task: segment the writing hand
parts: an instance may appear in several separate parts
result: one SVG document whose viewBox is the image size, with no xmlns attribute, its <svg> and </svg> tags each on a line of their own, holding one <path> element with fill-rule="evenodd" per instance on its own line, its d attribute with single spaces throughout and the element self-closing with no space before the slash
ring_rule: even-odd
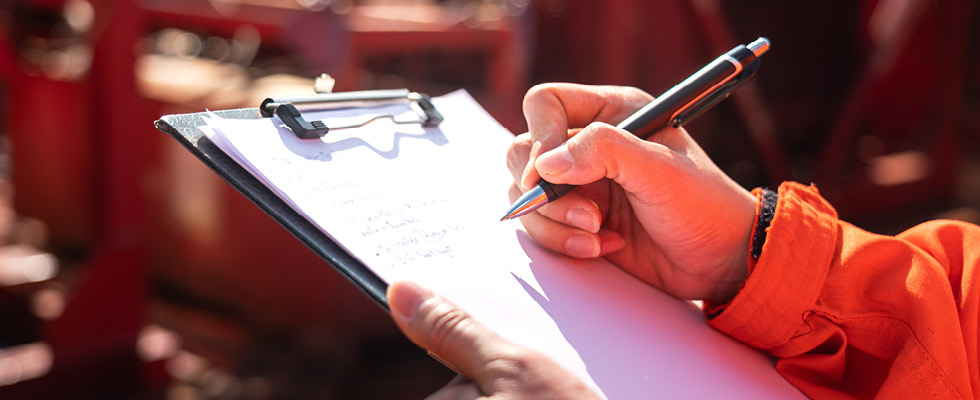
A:
<svg viewBox="0 0 980 400">
<path fill-rule="evenodd" d="M 756 204 L 755 198 L 724 174 L 709 158 L 684 129 L 669 128 L 658 131 L 647 142 L 609 124 L 618 122 L 651 100 L 651 96 L 633 88 L 563 84 L 549 84 L 533 87 L 525 97 L 524 106 L 529 132 L 517 137 L 508 152 L 508 165 L 515 179 L 510 194 L 512 201 L 542 178 L 550 182 L 580 185 L 575 191 L 520 218 L 528 233 L 545 247 L 576 257 L 604 257 L 641 279 L 678 297 L 722 301 L 730 299 L 746 276 L 746 260 Z"/>
</svg>

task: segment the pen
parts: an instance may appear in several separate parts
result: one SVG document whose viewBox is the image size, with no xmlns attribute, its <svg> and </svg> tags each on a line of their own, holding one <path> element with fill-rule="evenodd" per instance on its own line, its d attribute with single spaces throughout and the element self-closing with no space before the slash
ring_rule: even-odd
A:
<svg viewBox="0 0 980 400">
<path fill-rule="evenodd" d="M 770 44 L 768 39 L 761 37 L 747 45 L 740 45 L 720 56 L 683 81 L 649 103 L 621 122 L 618 127 L 644 139 L 660 129 L 667 127 L 679 127 L 702 113 L 727 97 L 734 89 L 743 84 L 756 73 L 759 63 L 758 57 L 769 50 Z M 554 201 L 574 189 L 575 185 L 563 184 L 553 184 L 540 179 L 536 186 L 519 197 L 500 221 L 518 217 L 531 212 L 549 202 Z"/>
</svg>

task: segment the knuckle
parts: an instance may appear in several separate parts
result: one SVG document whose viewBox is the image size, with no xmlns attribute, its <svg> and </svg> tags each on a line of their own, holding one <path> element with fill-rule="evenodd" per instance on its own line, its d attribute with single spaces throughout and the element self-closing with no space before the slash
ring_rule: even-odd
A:
<svg viewBox="0 0 980 400">
<path fill-rule="evenodd" d="M 581 133 L 575 137 L 570 146 L 574 146 L 582 150 L 600 153 L 607 150 L 611 143 L 618 142 L 622 139 L 621 131 L 608 124 L 600 122 L 592 122 Z"/>
<path fill-rule="evenodd" d="M 572 139 L 575 143 L 570 142 L 570 146 L 575 146 L 572 150 L 578 152 L 581 157 L 599 162 L 591 165 L 595 167 L 602 166 L 605 170 L 605 177 L 612 178 L 618 174 L 619 164 L 623 148 L 628 147 L 630 141 L 636 138 L 627 132 L 604 123 L 594 122 L 587 127 L 581 134 Z"/>
<path fill-rule="evenodd" d="M 525 94 L 522 105 L 526 111 L 528 105 L 540 101 L 549 101 L 556 100 L 561 97 L 561 94 L 570 90 L 581 87 L 582 85 L 568 83 L 554 82 L 542 83 L 532 86 Z"/>
<path fill-rule="evenodd" d="M 510 350 L 505 350 L 485 364 L 485 371 L 490 379 L 498 381 L 500 385 L 515 387 L 527 398 L 555 398 L 556 384 L 564 385 L 560 378 L 561 374 L 555 364 L 545 357 L 529 349 L 516 346 L 510 346 Z"/>
<path fill-rule="evenodd" d="M 652 95 L 638 88 L 631 86 L 603 86 L 600 92 L 603 96 L 610 104 L 614 104 L 623 108 L 623 112 L 631 112 L 648 103 L 654 99 Z"/>
<path fill-rule="evenodd" d="M 530 160 L 531 145 L 526 145 L 519 149 L 513 149 L 508 152 L 506 159 L 506 165 L 515 181 L 519 181 Z"/>
<path fill-rule="evenodd" d="M 499 378 L 515 378 L 524 376 L 535 364 L 528 353 L 529 350 L 517 348 L 516 346 L 504 346 L 486 363 L 485 368 L 489 375 Z"/>
<path fill-rule="evenodd" d="M 553 83 L 545 83 L 543 84 L 538 84 L 533 86 L 527 91 L 523 100 L 523 103 L 525 106 L 531 102 L 535 99 L 544 94 L 550 94 L 551 90 L 553 90 L 555 86 Z"/>
<path fill-rule="evenodd" d="M 507 156 L 508 160 L 519 159 L 523 156 L 525 156 L 530 153 L 532 146 L 530 135 L 525 133 L 516 137 L 514 141 L 512 141 L 507 150 Z"/>
<path fill-rule="evenodd" d="M 472 323 L 472 319 L 466 312 L 454 307 L 439 307 L 442 309 L 437 309 L 429 328 L 430 350 L 438 354 L 442 353 L 448 344 L 461 330 L 465 330 L 468 325 Z"/>
<path fill-rule="evenodd" d="M 624 95 L 629 99 L 633 99 L 638 102 L 642 102 L 644 104 L 654 99 L 654 97 L 645 91 L 636 87 L 628 86 L 623 88 L 624 90 Z"/>
</svg>

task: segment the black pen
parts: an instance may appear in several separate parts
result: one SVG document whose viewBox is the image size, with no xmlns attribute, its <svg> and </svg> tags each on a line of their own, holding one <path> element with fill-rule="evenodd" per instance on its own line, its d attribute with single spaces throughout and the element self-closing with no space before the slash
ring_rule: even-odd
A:
<svg viewBox="0 0 980 400">
<path fill-rule="evenodd" d="M 731 91 L 744 83 L 755 74 L 759 64 L 758 57 L 768 51 L 771 43 L 765 38 L 760 38 L 747 45 L 740 45 L 719 57 L 630 116 L 616 126 L 644 139 L 660 129 L 670 126 L 676 128 L 699 115 L 727 97 Z M 553 184 L 540 179 L 536 186 L 522 195 L 511 207 L 501 221 L 518 217 L 531 212 L 549 202 L 554 201 L 574 189 L 575 185 L 563 184 Z"/>
</svg>

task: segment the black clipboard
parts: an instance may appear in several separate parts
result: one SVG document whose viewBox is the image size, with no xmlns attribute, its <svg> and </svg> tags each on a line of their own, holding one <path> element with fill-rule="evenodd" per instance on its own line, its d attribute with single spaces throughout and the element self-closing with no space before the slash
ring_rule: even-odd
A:
<svg viewBox="0 0 980 400">
<path fill-rule="evenodd" d="M 204 117 L 210 114 L 231 119 L 257 119 L 262 118 L 259 108 L 246 108 L 219 111 L 165 115 L 154 123 L 156 128 L 170 135 L 228 183 L 258 206 L 342 275 L 351 282 L 384 309 L 388 310 L 386 295 L 387 284 L 361 262 L 352 256 L 332 239 L 308 220 L 299 214 L 250 173 L 202 134 L 198 128 L 205 124 Z"/>
<path fill-rule="evenodd" d="M 701 317 L 690 318 L 700 313 L 677 299 L 655 290 L 622 271 L 606 274 L 604 268 L 570 268 L 579 277 L 568 281 L 555 275 L 562 268 L 553 265 L 548 273 L 544 262 L 541 266 L 542 277 L 535 278 L 536 282 L 550 281 L 549 290 L 536 289 L 512 271 L 504 275 L 515 278 L 514 284 L 529 292 L 526 301 L 537 303 L 549 317 L 544 320 L 550 330 L 557 327 L 559 317 L 570 331 L 559 328 L 551 333 L 557 338 L 568 341 L 570 336 L 578 338 L 598 336 L 575 336 L 579 330 L 590 331 L 617 339 L 596 341 L 597 348 L 587 345 L 584 350 L 569 343 L 576 358 L 582 355 L 587 374 L 598 371 L 593 379 L 600 390 L 607 390 L 614 394 L 636 387 L 646 391 L 663 384 L 633 371 L 626 374 L 615 374 L 619 369 L 620 361 L 607 362 L 609 354 L 633 355 L 640 354 L 644 360 L 660 360 L 648 366 L 650 374 L 669 368 L 678 370 L 675 359 L 648 357 L 647 350 L 659 347 L 657 345 L 638 352 L 637 343 L 668 343 L 683 336 L 691 336 L 691 329 L 707 332 L 707 336 L 696 336 L 701 339 L 716 338 L 704 343 L 695 341 L 687 344 L 702 354 L 691 357 L 685 353 L 678 356 L 691 361 L 687 367 L 699 367 L 699 363 L 716 367 L 711 374 L 730 370 L 733 377 L 760 376 L 744 386 L 760 397 L 786 398 L 798 391 L 779 377 L 768 358 L 751 356 L 759 351 L 747 348 L 744 344 L 730 345 L 734 340 L 703 324 Z M 209 114 L 228 119 L 261 119 L 260 107 L 197 113 L 166 115 L 155 122 L 156 127 L 172 136 L 225 180 L 261 208 L 384 309 L 388 310 L 386 295 L 387 284 L 363 263 L 352 256 L 324 232 L 295 211 L 236 161 L 213 143 L 200 130 Z M 607 294 L 588 299 L 591 303 L 606 305 L 592 308 L 587 315 L 574 308 L 586 289 L 586 279 L 602 279 L 604 289 L 595 291 Z M 582 316 L 613 315 L 606 310 L 625 305 L 635 306 L 627 317 L 613 320 L 614 325 L 597 327 L 594 321 L 583 322 Z M 663 327 L 658 330 L 647 328 L 631 330 L 639 334 L 623 341 L 623 331 L 638 325 L 649 327 Z M 664 307 L 665 313 L 649 313 L 651 307 Z M 673 323 L 686 323 L 686 328 L 675 331 Z M 717 351 L 727 348 L 725 355 L 715 360 Z M 665 315 L 677 322 L 664 321 Z M 726 369 L 719 361 L 732 366 Z M 544 307 L 559 307 L 549 311 Z M 735 378 L 723 378 L 734 383 Z M 650 342 L 651 332 L 656 339 Z M 569 287 L 566 283 L 577 282 Z"/>
</svg>

